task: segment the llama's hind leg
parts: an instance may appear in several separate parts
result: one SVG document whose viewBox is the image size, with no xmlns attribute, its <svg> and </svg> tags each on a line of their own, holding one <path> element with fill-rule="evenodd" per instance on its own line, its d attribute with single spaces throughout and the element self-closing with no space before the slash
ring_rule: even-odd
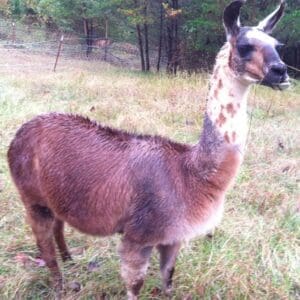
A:
<svg viewBox="0 0 300 300">
<path fill-rule="evenodd" d="M 63 261 L 70 260 L 72 259 L 71 255 L 69 251 L 66 243 L 64 237 L 64 222 L 60 220 L 56 219 L 55 218 L 54 227 L 54 234 L 55 240 L 61 255 Z"/>
<path fill-rule="evenodd" d="M 151 253 L 153 247 L 149 246 L 145 247 L 131 242 L 125 239 L 122 242 L 120 249 L 121 263 L 121 273 L 122 277 L 126 284 L 128 300 L 134 300 L 138 299 L 139 292 L 143 285 L 148 266 Z"/>
<path fill-rule="evenodd" d="M 51 210 L 44 206 L 38 205 L 31 205 L 27 210 L 29 221 L 36 239 L 37 245 L 40 251 L 41 257 L 45 262 L 50 271 L 54 286 L 56 294 L 56 299 L 60 299 L 63 287 L 62 278 L 56 258 L 55 247 L 53 235 L 54 226 L 55 220 Z"/>
<path fill-rule="evenodd" d="M 172 279 L 174 272 L 175 268 L 175 264 L 177 255 L 180 248 L 180 243 L 175 243 L 171 245 L 161 245 L 157 246 L 157 248 L 160 254 L 160 268 L 162 277 L 163 285 L 163 291 L 167 296 L 171 295 L 172 289 Z"/>
</svg>

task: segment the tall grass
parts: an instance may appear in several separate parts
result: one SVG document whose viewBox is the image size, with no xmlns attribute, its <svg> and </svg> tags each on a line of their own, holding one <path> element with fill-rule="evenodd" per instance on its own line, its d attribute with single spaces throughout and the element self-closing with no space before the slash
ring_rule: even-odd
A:
<svg viewBox="0 0 300 300">
<path fill-rule="evenodd" d="M 292 90 L 283 93 L 256 86 L 250 95 L 249 115 L 251 123 L 245 160 L 234 187 L 228 195 L 225 214 L 221 225 L 211 239 L 201 238 L 190 242 L 180 253 L 175 274 L 175 288 L 174 299 L 300 299 L 300 217 L 296 210 L 299 203 L 299 104 L 300 84 L 296 85 Z M 189 76 L 184 74 L 174 77 L 158 74 L 145 75 L 137 72 L 124 71 L 101 63 L 95 63 L 70 61 L 65 63 L 63 70 L 56 73 L 32 70 L 9 72 L 2 72 L 0 79 L 0 251 L 0 299 L 41 299 L 53 297 L 49 282 L 49 275 L 47 269 L 38 265 L 35 258 L 37 252 L 31 231 L 24 218 L 24 209 L 9 176 L 6 158 L 7 148 L 16 130 L 21 124 L 37 114 L 53 111 L 68 112 L 85 115 L 111 126 L 137 132 L 163 135 L 183 143 L 196 143 L 201 129 L 209 78 L 206 74 Z M 125 289 L 119 274 L 119 259 L 116 248 L 120 237 L 102 238 L 89 237 L 67 227 L 66 237 L 74 257 L 74 263 L 61 264 L 66 284 L 66 299 L 123 299 Z M 160 282 L 157 258 L 155 254 L 141 295 L 141 299 L 158 299 L 163 298 L 159 293 Z"/>
</svg>

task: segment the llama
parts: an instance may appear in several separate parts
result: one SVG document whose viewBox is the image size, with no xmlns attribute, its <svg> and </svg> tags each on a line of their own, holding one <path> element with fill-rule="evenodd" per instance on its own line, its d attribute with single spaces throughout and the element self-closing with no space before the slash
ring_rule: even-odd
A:
<svg viewBox="0 0 300 300">
<path fill-rule="evenodd" d="M 209 233 L 221 221 L 226 192 L 232 183 L 243 160 L 247 131 L 247 97 L 251 84 L 259 83 L 280 90 L 287 88 L 289 84 L 286 65 L 282 62 L 276 49 L 279 43 L 269 34 L 281 17 L 285 6 L 283 0 L 279 7 L 256 27 L 240 27 L 239 14 L 244 1 L 232 1 L 225 9 L 223 19 L 228 40 L 218 55 L 211 81 L 203 127 L 199 142 L 193 146 L 177 143 L 158 136 L 137 135 L 103 126 L 80 116 L 55 113 L 39 116 L 24 124 L 18 131 L 9 148 L 8 159 L 12 176 L 23 202 L 42 257 L 50 271 L 59 299 L 63 286 L 61 273 L 56 259 L 55 240 L 63 260 L 72 259 L 64 239 L 63 230 L 65 222 L 84 233 L 99 236 L 107 236 L 117 233 L 122 234 L 120 252 L 122 277 L 126 284 L 128 299 L 137 299 L 143 283 L 152 249 L 156 248 L 160 254 L 160 266 L 164 293 L 170 296 L 175 262 L 181 243 L 197 236 Z"/>
</svg>

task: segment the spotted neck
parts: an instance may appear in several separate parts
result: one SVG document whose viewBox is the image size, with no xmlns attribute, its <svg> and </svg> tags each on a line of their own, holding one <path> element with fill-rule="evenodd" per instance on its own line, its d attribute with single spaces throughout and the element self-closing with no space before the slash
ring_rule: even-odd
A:
<svg viewBox="0 0 300 300">
<path fill-rule="evenodd" d="M 210 83 L 210 89 L 207 102 L 207 115 L 211 122 L 227 144 L 238 146 L 241 152 L 244 150 L 248 131 L 247 118 L 247 100 L 249 89 L 249 84 L 246 83 L 237 78 L 237 77 L 230 68 L 230 54 L 231 50 L 228 42 L 221 50 L 217 57 L 217 59 L 213 74 Z"/>
</svg>

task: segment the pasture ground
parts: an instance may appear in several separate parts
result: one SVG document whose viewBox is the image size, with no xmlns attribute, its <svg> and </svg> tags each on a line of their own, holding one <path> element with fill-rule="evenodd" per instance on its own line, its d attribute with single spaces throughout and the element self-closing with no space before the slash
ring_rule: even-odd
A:
<svg viewBox="0 0 300 300">
<path fill-rule="evenodd" d="M 48 65 L 52 64 L 53 57 L 23 54 L 17 51 L 1 52 L 0 61 L 0 75 L 0 293 L 0 299 L 53 299 L 53 292 L 49 286 L 49 273 L 35 257 L 37 251 L 31 231 L 24 218 L 24 209 L 9 175 L 6 159 L 7 148 L 18 127 L 35 115 L 52 111 L 68 112 L 82 114 L 105 124 L 135 132 L 158 134 L 186 143 L 196 143 L 201 129 L 209 77 L 205 74 L 189 76 L 182 74 L 176 77 L 157 74 L 147 75 L 115 68 L 100 62 L 83 62 L 72 60 L 64 61 L 63 66 L 59 65 L 57 73 L 53 73 Z M 202 238 L 192 241 L 180 252 L 174 279 L 175 288 L 174 299 L 300 299 L 300 243 L 299 166 L 300 145 L 299 116 L 300 84 L 296 83 L 290 91 L 280 92 L 261 87 L 254 87 L 250 96 L 249 115 L 251 123 L 245 160 L 234 187 L 228 195 L 223 220 L 212 239 Z M 107 238 L 88 237 L 67 226 L 66 237 L 74 259 L 72 263 L 60 264 L 66 283 L 66 299 L 124 299 L 125 289 L 119 274 L 119 260 L 117 252 L 118 236 Z M 162 299 L 159 293 L 160 281 L 158 261 L 155 252 L 140 299 Z M 28 62 L 28 67 L 15 67 Z M 34 61 L 38 61 L 39 65 L 34 67 Z"/>
</svg>

